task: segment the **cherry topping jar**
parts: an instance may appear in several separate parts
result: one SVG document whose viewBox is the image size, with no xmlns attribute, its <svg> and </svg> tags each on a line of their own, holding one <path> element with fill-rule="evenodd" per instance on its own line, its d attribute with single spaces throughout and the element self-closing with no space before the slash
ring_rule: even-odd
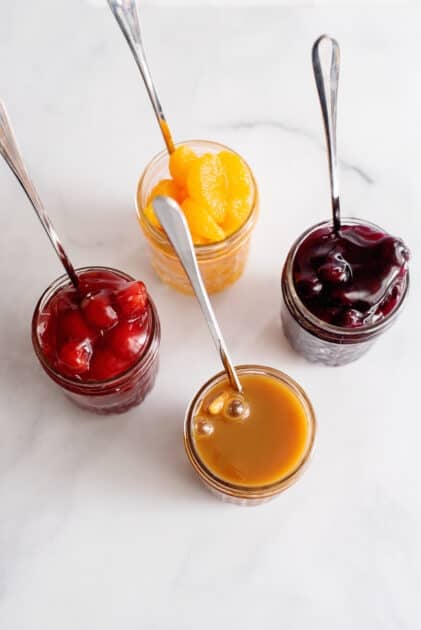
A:
<svg viewBox="0 0 421 630">
<path fill-rule="evenodd" d="M 282 273 L 282 294 L 281 317 L 284 332 L 292 347 L 310 361 L 332 366 L 339 366 L 354 361 L 366 353 L 379 336 L 389 329 L 400 313 L 406 300 L 409 286 L 409 275 L 407 269 L 407 258 L 402 259 L 402 268 L 395 275 L 391 289 L 384 300 L 376 310 L 372 308 L 369 316 L 362 317 L 358 310 L 354 308 L 351 299 L 354 294 L 356 303 L 362 302 L 361 282 L 355 291 L 349 290 L 345 297 L 350 299 L 350 307 L 344 311 L 335 308 L 335 301 L 331 299 L 325 313 L 320 308 L 321 299 L 312 312 L 299 293 L 296 281 L 297 270 L 300 266 L 299 258 L 308 243 L 319 233 L 332 231 L 332 222 L 322 222 L 310 228 L 302 234 L 292 246 L 287 256 Z M 383 238 L 403 246 L 400 240 L 392 238 L 377 226 L 371 223 L 352 218 L 344 218 L 342 226 L 347 231 L 355 228 L 374 245 Z M 340 278 L 340 274 L 347 272 L 347 263 L 341 253 L 334 253 L 337 258 L 329 271 L 321 258 L 318 270 L 319 278 L 308 276 L 309 291 L 313 289 L 321 295 L 323 280 L 329 272 Z M 373 291 L 378 290 L 375 266 L 371 268 L 371 281 L 374 287 Z M 331 321 L 326 321 L 328 310 L 332 312 Z M 314 257 L 315 265 L 318 265 L 316 252 Z M 379 252 L 373 250 L 379 260 Z M 336 296 L 333 290 L 329 298 Z M 318 307 L 320 317 L 316 314 Z M 409 255 L 405 247 L 405 255 Z"/>
<path fill-rule="evenodd" d="M 66 274 L 53 282 L 44 292 L 36 305 L 32 320 L 32 339 L 34 350 L 42 367 L 49 377 L 62 389 L 66 396 L 81 408 L 99 414 L 122 413 L 141 403 L 154 386 L 159 364 L 160 324 L 157 309 L 148 294 L 145 315 L 139 325 L 144 331 L 142 339 L 144 344 L 134 362 L 123 361 L 121 352 L 127 352 L 124 346 L 124 341 L 121 337 L 121 330 L 125 330 L 124 326 L 113 335 L 114 343 L 120 344 L 120 358 L 110 354 L 106 348 L 101 348 L 103 362 L 97 366 L 92 378 L 83 381 L 81 377 L 58 367 L 57 362 L 53 361 L 45 338 L 47 321 L 51 314 L 51 306 L 61 292 L 72 287 Z M 81 268 L 76 271 L 83 284 L 90 273 L 100 278 L 104 274 L 112 288 L 135 282 L 134 278 L 123 272 L 112 268 L 95 266 Z M 91 308 L 93 304 L 88 304 L 87 309 L 91 322 L 98 318 L 98 313 Z M 79 319 L 70 324 L 80 328 L 87 325 Z M 122 371 L 110 377 L 106 377 L 113 371 L 117 372 L 120 366 Z M 71 315 L 78 314 L 77 308 L 69 311 Z M 130 322 L 123 322 L 126 328 L 132 326 Z M 58 335 L 58 323 L 53 335 Z M 97 337 L 105 334 L 100 330 Z M 114 363 L 110 365 L 110 356 Z"/>
</svg>

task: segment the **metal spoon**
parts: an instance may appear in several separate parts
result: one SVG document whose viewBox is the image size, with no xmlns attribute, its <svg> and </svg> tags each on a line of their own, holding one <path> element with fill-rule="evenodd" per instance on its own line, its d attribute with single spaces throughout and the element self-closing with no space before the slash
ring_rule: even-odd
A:
<svg viewBox="0 0 421 630">
<path fill-rule="evenodd" d="M 11 125 L 4 105 L 0 100 L 0 153 L 16 177 L 22 187 L 35 211 L 71 281 L 75 288 L 78 288 L 79 280 L 74 268 L 44 208 L 40 198 L 27 172 L 17 145 Z"/>
<path fill-rule="evenodd" d="M 312 63 L 322 114 L 327 145 L 329 168 L 331 197 L 334 231 L 338 232 L 340 228 L 340 213 L 339 184 L 337 168 L 336 133 L 337 100 L 340 60 L 340 51 L 338 42 L 334 39 L 326 35 L 322 35 L 315 42 L 312 49 Z M 322 70 L 319 51 L 322 42 L 329 42 L 332 48 L 330 69 L 328 77 Z M 330 105 L 328 102 L 326 84 L 329 89 L 330 99 Z"/>
<path fill-rule="evenodd" d="M 185 217 L 177 203 L 169 197 L 157 196 L 152 202 L 154 210 L 188 277 L 199 303 L 220 356 L 223 365 L 231 385 L 241 396 L 243 389 L 229 355 L 224 339 L 213 310 L 198 266 L 190 233 Z M 243 398 L 231 402 L 230 412 L 233 417 L 244 416 L 247 403 Z"/>
<path fill-rule="evenodd" d="M 116 19 L 131 50 L 144 82 L 166 145 L 168 152 L 171 153 L 175 150 L 173 139 L 164 115 L 148 65 L 143 45 L 138 15 L 135 0 L 108 0 L 108 4 Z"/>
</svg>

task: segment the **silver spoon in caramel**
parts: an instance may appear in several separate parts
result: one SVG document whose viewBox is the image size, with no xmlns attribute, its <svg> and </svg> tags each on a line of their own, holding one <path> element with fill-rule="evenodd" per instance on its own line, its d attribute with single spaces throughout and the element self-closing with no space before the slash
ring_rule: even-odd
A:
<svg viewBox="0 0 421 630">
<path fill-rule="evenodd" d="M 238 393 L 229 401 L 226 413 L 233 418 L 246 418 L 249 412 L 248 405 L 244 398 L 242 386 L 228 352 L 227 347 L 214 312 L 199 269 L 189 228 L 185 217 L 179 206 L 173 199 L 163 196 L 157 196 L 152 202 L 154 210 L 159 221 L 175 251 L 188 277 L 200 306 L 228 377 L 231 387 Z M 215 400 L 215 413 L 219 412 L 220 401 Z"/>
<path fill-rule="evenodd" d="M 162 109 L 147 61 L 142 39 L 138 14 L 135 0 L 107 0 L 110 8 L 131 50 L 144 82 L 162 134 L 169 154 L 173 153 L 175 148 L 171 133 Z"/>
<path fill-rule="evenodd" d="M 77 290 L 79 284 L 79 280 L 75 270 L 54 228 L 52 223 L 45 210 L 42 202 L 29 176 L 24 164 L 15 139 L 11 124 L 8 117 L 4 104 L 0 100 L 0 153 L 14 174 L 27 196 L 41 223 L 53 247 L 72 283 Z"/>
</svg>

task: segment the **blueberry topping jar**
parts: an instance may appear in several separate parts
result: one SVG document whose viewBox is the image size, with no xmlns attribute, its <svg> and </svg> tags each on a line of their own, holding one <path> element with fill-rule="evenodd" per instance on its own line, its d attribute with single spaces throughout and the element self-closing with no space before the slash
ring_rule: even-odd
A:
<svg viewBox="0 0 421 630">
<path fill-rule="evenodd" d="M 300 236 L 290 249 L 282 273 L 282 301 L 281 315 L 284 332 L 292 347 L 311 361 L 335 366 L 345 364 L 357 359 L 367 351 L 380 334 L 390 327 L 399 313 L 407 295 L 409 284 L 408 264 L 409 252 L 402 240 L 393 237 L 374 224 L 357 219 L 345 218 L 338 233 L 334 232 L 332 223 L 328 221 L 312 226 Z"/>
</svg>

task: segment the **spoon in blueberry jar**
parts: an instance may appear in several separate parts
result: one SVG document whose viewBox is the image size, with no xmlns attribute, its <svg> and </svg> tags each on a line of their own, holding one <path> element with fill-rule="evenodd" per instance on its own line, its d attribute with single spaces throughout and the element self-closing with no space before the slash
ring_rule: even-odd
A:
<svg viewBox="0 0 421 630">
<path fill-rule="evenodd" d="M 292 246 L 284 266 L 282 284 L 284 304 L 282 318 L 284 331 L 292 346 L 310 360 L 337 366 L 356 359 L 367 350 L 370 344 L 394 319 L 407 293 L 409 250 L 401 239 L 392 236 L 381 228 L 367 221 L 353 218 L 341 217 L 340 210 L 336 144 L 336 119 L 340 53 L 338 42 L 324 34 L 316 40 L 312 50 L 312 64 L 323 118 L 329 166 L 332 218 L 306 230 Z M 329 70 L 324 72 L 320 52 L 326 43 L 331 52 Z"/>
</svg>

